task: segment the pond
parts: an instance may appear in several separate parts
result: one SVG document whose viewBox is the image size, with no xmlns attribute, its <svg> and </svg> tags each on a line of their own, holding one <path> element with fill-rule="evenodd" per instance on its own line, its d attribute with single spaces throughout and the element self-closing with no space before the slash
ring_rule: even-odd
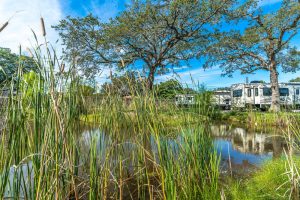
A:
<svg viewBox="0 0 300 200">
<path fill-rule="evenodd" d="M 277 158 L 283 155 L 283 150 L 288 147 L 285 140 L 283 131 L 275 129 L 263 131 L 255 131 L 240 127 L 235 127 L 222 124 L 215 124 L 209 126 L 208 130 L 213 139 L 215 149 L 220 156 L 220 168 L 222 173 L 232 172 L 241 173 L 251 172 L 253 170 L 257 169 L 265 162 L 272 159 Z M 112 136 L 101 131 L 97 128 L 89 128 L 84 131 L 81 138 L 81 142 L 87 152 L 90 146 L 91 136 L 96 139 L 98 158 L 104 157 L 106 150 L 115 142 Z M 132 136 L 132 134 L 124 133 L 121 140 L 122 142 L 122 152 L 130 156 L 130 152 L 136 150 L 136 136 Z M 169 145 L 175 155 L 178 150 L 178 143 L 180 143 L 182 139 L 180 134 L 176 134 L 171 137 L 166 136 L 164 139 Z M 150 142 L 142 138 L 144 147 L 155 154 L 157 153 L 157 147 L 153 137 L 150 137 Z"/>
<path fill-rule="evenodd" d="M 166 144 L 159 147 L 168 147 L 163 152 L 172 156 L 177 160 L 179 154 L 179 159 L 186 159 L 186 154 L 181 149 L 185 139 L 184 134 L 200 134 L 192 128 L 183 130 L 171 135 L 167 135 L 155 136 L 151 134 L 138 134 L 129 130 L 123 130 L 123 132 L 107 132 L 95 127 L 83 127 L 80 131 L 79 138 L 80 155 L 79 172 L 80 176 L 88 178 L 90 176 L 89 165 L 91 153 L 94 148 L 97 159 L 97 164 L 107 169 L 114 174 L 118 174 L 121 167 L 127 177 L 142 177 L 146 168 L 149 173 L 154 174 L 157 164 L 161 164 L 158 158 L 158 146 L 160 142 Z M 212 136 L 215 151 L 220 155 L 220 172 L 224 177 L 230 173 L 241 176 L 246 175 L 258 169 L 266 161 L 282 156 L 284 149 L 287 149 L 287 144 L 283 136 L 283 131 L 274 129 L 267 131 L 255 131 L 240 127 L 235 127 L 222 124 L 215 124 L 203 127 L 197 131 L 203 131 Z M 30 185 L 33 185 L 33 177 L 32 162 L 22 164 L 19 168 L 11 167 L 9 171 L 9 180 L 5 190 L 5 196 L 10 196 L 14 194 L 14 191 L 24 187 L 19 195 L 22 197 L 26 190 L 30 192 Z M 22 176 L 27 181 L 22 185 L 14 188 L 13 179 Z M 134 178 L 133 181 L 127 181 L 128 190 L 126 195 L 131 195 L 131 192 L 137 187 Z M 151 185 L 160 185 L 155 179 L 151 180 Z M 210 153 L 200 151 L 205 156 Z M 114 187 L 109 189 L 113 194 Z"/>
</svg>

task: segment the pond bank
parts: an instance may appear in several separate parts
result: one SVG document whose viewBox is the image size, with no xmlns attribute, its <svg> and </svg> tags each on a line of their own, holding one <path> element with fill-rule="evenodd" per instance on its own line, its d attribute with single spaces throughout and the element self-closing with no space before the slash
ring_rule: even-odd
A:
<svg viewBox="0 0 300 200">
<path fill-rule="evenodd" d="M 293 162 L 293 166 L 288 164 L 292 162 L 284 157 L 269 161 L 262 166 L 262 168 L 250 176 L 245 177 L 241 177 L 238 179 L 229 177 L 222 179 L 222 187 L 227 199 L 238 200 L 246 200 L 267 199 L 271 200 L 299 199 L 299 190 L 293 186 L 297 187 L 299 179 L 299 172 L 295 172 L 295 169 L 300 169 L 300 158 L 292 157 Z"/>
<path fill-rule="evenodd" d="M 235 125 L 240 125 L 242 124 L 248 127 L 264 128 L 267 127 L 286 127 L 290 125 L 292 125 L 299 124 L 300 118 L 300 113 L 288 112 L 273 113 L 267 112 L 245 112 L 230 111 L 226 112 L 220 112 L 218 119 L 220 121 Z"/>
</svg>

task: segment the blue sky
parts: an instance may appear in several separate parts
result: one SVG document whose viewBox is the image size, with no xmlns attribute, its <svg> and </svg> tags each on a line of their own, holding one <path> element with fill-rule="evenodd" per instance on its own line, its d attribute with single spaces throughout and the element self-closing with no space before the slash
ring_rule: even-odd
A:
<svg viewBox="0 0 300 200">
<path fill-rule="evenodd" d="M 48 39 L 53 43 L 59 38 L 57 34 L 50 26 L 56 24 L 67 15 L 76 16 L 84 16 L 91 12 L 104 21 L 115 16 L 120 12 L 125 9 L 125 4 L 131 3 L 131 0 L 42 0 L 0 0 L 0 11 L 1 15 L 0 24 L 2 24 L 13 15 L 14 15 L 7 29 L 0 36 L 0 46 L 10 48 L 16 52 L 20 43 L 24 48 L 32 46 L 32 36 L 31 29 L 35 30 L 39 36 L 39 20 L 40 16 L 43 16 L 46 22 Z M 234 83 L 240 82 L 244 82 L 247 76 L 251 82 L 251 80 L 263 80 L 269 83 L 269 73 L 264 71 L 258 71 L 254 74 L 242 75 L 238 72 L 233 74 L 232 78 L 226 77 L 221 77 L 221 71 L 217 66 L 211 69 L 203 70 L 201 62 L 197 60 L 193 60 L 190 62 L 191 68 L 184 65 L 181 68 L 175 69 L 177 75 L 170 73 L 156 78 L 156 82 L 164 81 L 172 78 L 176 78 L 188 85 L 192 84 L 191 78 L 196 82 L 203 83 L 209 88 L 228 86 Z M 262 0 L 260 4 L 266 12 L 270 12 L 280 5 L 281 0 Z M 294 73 L 280 74 L 279 78 L 281 82 L 285 82 L 295 77 L 300 76 L 300 72 Z M 300 48 L 300 33 L 293 39 L 292 44 Z M 101 82 L 105 81 L 109 71 L 104 71 L 98 79 Z M 61 48 L 57 43 L 57 49 Z M 16 11 L 22 11 L 17 13 Z"/>
</svg>

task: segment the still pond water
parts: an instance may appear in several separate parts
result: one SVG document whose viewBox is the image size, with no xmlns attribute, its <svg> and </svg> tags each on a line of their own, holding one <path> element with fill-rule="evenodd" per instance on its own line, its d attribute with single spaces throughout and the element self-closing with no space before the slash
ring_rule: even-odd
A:
<svg viewBox="0 0 300 200">
<path fill-rule="evenodd" d="M 282 136 L 284 131 L 252 131 L 244 128 L 227 126 L 228 125 L 211 125 L 208 129 L 213 139 L 215 148 L 221 156 L 220 168 L 220 172 L 225 175 L 229 173 L 233 173 L 239 175 L 244 175 L 257 169 L 265 162 L 272 159 L 277 158 L 283 155 L 283 150 L 287 148 L 287 144 L 284 138 Z M 104 162 L 105 156 L 106 153 L 111 150 L 114 145 L 120 147 L 124 157 L 130 157 L 135 150 L 137 150 L 137 145 L 133 141 L 133 137 L 137 137 L 129 134 L 120 134 L 123 138 L 117 141 L 114 138 L 97 128 L 88 128 L 84 128 L 79 142 L 82 150 L 81 159 L 88 159 L 92 140 L 96 146 L 98 158 L 100 162 Z M 30 176 L 33 182 L 33 174 L 32 163 L 28 164 L 24 165 L 16 171 L 16 167 L 11 167 L 9 174 L 9 182 L 5 192 L 5 196 L 9 196 L 11 192 L 8 188 L 9 185 L 13 185 L 15 175 L 27 177 Z M 178 143 L 182 142 L 180 134 L 170 137 L 164 138 L 174 153 L 178 152 Z M 143 140 L 143 138 L 139 138 L 143 143 L 143 148 L 153 152 L 155 155 L 157 152 L 157 146 L 152 137 L 150 140 Z M 130 162 L 127 166 L 129 170 L 134 168 Z M 111 163 L 115 163 L 114 156 L 112 157 Z M 115 155 L 116 156 L 120 153 L 116 150 Z M 20 195 L 23 195 L 22 191 Z"/>
<path fill-rule="evenodd" d="M 283 156 L 284 149 L 287 149 L 287 143 L 283 136 L 284 134 L 282 130 L 274 130 L 258 131 L 248 130 L 244 128 L 238 127 L 232 127 L 225 125 L 212 125 L 211 128 L 211 133 L 214 139 L 214 144 L 217 151 L 221 156 L 221 168 L 225 171 L 229 169 L 229 168 L 234 171 L 245 172 L 250 170 L 259 168 L 264 162 Z"/>
<path fill-rule="evenodd" d="M 239 173 L 239 172 L 244 173 L 257 169 L 266 161 L 279 157 L 283 154 L 283 150 L 288 147 L 285 140 L 282 136 L 284 131 L 280 130 L 258 131 L 254 131 L 239 127 L 234 127 L 221 124 L 211 125 L 209 129 L 214 141 L 214 145 L 217 151 L 221 156 L 221 163 L 220 161 L 221 172 L 225 173 L 231 171 Z M 83 133 L 81 141 L 85 149 L 89 149 L 91 138 L 96 136 L 97 140 L 98 158 L 104 157 L 106 149 L 113 143 L 113 139 L 109 135 L 102 132 L 97 129 L 87 129 Z M 123 145 L 124 150 L 130 154 L 130 152 L 134 151 L 136 147 L 132 142 L 129 136 Z M 181 136 L 168 138 L 168 142 L 172 148 L 176 149 L 177 143 Z M 146 149 L 150 149 L 154 154 L 157 150 L 154 140 L 148 144 L 144 144 Z"/>
</svg>

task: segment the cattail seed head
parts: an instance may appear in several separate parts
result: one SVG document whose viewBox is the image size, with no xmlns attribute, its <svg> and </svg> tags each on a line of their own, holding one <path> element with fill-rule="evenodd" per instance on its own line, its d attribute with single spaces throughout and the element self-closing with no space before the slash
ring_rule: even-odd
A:
<svg viewBox="0 0 300 200">
<path fill-rule="evenodd" d="M 1 32 L 7 27 L 9 22 L 8 21 L 2 25 L 0 29 L 0 33 Z"/>
<path fill-rule="evenodd" d="M 121 57 L 121 63 L 123 68 L 125 68 L 125 63 L 123 59 Z"/>
<path fill-rule="evenodd" d="M 41 20 L 40 18 L 41 22 L 42 33 L 44 37 L 46 36 L 46 32 L 44 20 L 41 16 Z"/>
<path fill-rule="evenodd" d="M 63 62 L 60 67 L 60 72 L 63 73 L 64 72 L 65 64 Z"/>
</svg>

